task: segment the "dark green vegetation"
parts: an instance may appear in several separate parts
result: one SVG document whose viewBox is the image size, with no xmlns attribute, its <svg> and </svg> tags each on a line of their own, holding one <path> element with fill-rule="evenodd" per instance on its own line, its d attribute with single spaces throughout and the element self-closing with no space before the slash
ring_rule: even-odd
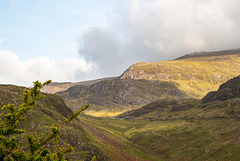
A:
<svg viewBox="0 0 240 161">
<path fill-rule="evenodd" d="M 11 124 L 7 126 L 6 130 L 3 130 L 3 135 L 11 136 L 12 134 L 25 132 L 20 129 L 27 129 L 27 131 L 20 135 L 16 135 L 16 139 L 21 142 L 19 152 L 15 153 L 21 155 L 21 159 L 19 160 L 30 158 L 36 155 L 35 150 L 39 148 L 42 149 L 43 145 L 50 149 L 54 149 L 54 143 L 49 142 L 60 134 L 58 134 L 59 128 L 57 127 L 53 127 L 52 124 L 57 125 L 59 121 L 64 122 L 66 121 L 67 117 L 73 115 L 72 111 L 68 108 L 60 97 L 55 95 L 48 94 L 44 94 L 45 98 L 41 103 L 37 103 L 37 106 L 32 109 L 30 108 L 36 103 L 29 101 L 25 101 L 26 107 L 30 112 L 27 116 L 25 121 L 21 121 L 19 127 L 15 130 L 10 130 Z M 107 158 L 105 157 L 99 149 L 90 142 L 86 135 L 86 134 L 80 126 L 79 121 L 74 122 L 66 125 L 61 129 L 60 138 L 60 142 L 56 143 L 60 146 L 64 146 L 66 148 L 62 149 L 56 148 L 63 152 L 63 154 L 71 151 L 70 147 L 63 145 L 64 141 L 74 147 L 73 148 L 75 152 L 67 155 L 65 159 L 78 160 L 84 159 L 87 160 L 91 160 L 93 156 L 97 156 L 103 160 Z M 25 107 L 22 103 L 22 94 L 25 88 L 16 86 L 6 85 L 0 85 L 0 105 L 13 103 L 17 106 Z M 14 139 L 7 140 L 4 141 L 4 138 L 0 138 L 2 143 L 6 141 L 12 142 L 10 148 L 17 148 L 14 143 Z M 4 109 L 9 109 L 14 111 L 15 107 L 11 105 L 4 107 Z M 31 150 L 27 156 L 22 156 L 23 152 Z M 30 145 L 30 150 L 29 148 L 27 142 L 24 138 L 28 138 L 28 142 Z M 16 114 L 17 119 L 22 114 Z M 15 115 L 11 116 L 9 115 L 9 119 L 13 118 Z M 2 108 L 0 111 L 5 113 Z M 38 138 L 41 142 L 37 143 Z M 27 114 L 24 110 L 20 110 Z M 42 140 L 39 138 L 47 138 Z M 59 150 L 59 157 L 61 154 Z M 36 145 L 34 139 L 35 139 L 37 144 Z M 48 153 L 45 149 L 44 152 Z M 13 129 L 15 126 L 14 122 Z M 8 117 L 6 117 L 6 122 Z M 35 135 L 32 133 L 35 132 Z M 15 110 L 19 110 L 19 108 Z M 5 148 L 1 149 L 4 150 Z"/>
<path fill-rule="evenodd" d="M 106 116 L 106 113 L 100 113 L 104 110 L 108 112 L 108 116 L 114 116 L 117 112 L 121 112 L 138 107 L 159 99 L 164 98 L 176 98 L 174 99 L 186 98 L 187 96 L 176 87 L 173 83 L 160 81 L 136 80 L 104 80 L 106 81 L 101 81 L 93 84 L 89 86 L 78 85 L 70 88 L 66 91 L 58 92 L 56 94 L 63 98 L 66 103 L 70 108 L 75 110 L 76 107 L 81 106 L 85 104 L 91 104 L 92 107 L 90 112 L 87 113 L 97 116 Z"/>
</svg>

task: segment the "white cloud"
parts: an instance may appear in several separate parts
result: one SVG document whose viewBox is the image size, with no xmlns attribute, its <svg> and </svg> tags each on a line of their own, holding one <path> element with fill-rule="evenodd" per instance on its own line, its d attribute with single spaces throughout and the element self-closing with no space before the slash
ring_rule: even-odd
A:
<svg viewBox="0 0 240 161">
<path fill-rule="evenodd" d="M 131 0 L 130 5 L 124 8 L 119 8 L 111 14 L 115 14 L 118 10 L 117 16 L 112 16 L 115 18 L 107 28 L 93 27 L 86 31 L 82 36 L 81 46 L 79 54 L 88 60 L 96 63 L 99 67 L 99 71 L 105 75 L 112 75 L 119 74 L 131 64 L 141 61 L 157 61 L 176 58 L 182 55 L 196 51 L 202 51 L 221 50 L 235 48 L 239 48 L 240 38 L 240 11 L 238 6 L 240 6 L 240 0 L 234 0 L 228 1 L 222 0 Z"/>
<path fill-rule="evenodd" d="M 87 63 L 85 60 L 78 57 L 75 57 L 64 59 L 59 62 L 55 62 L 51 60 L 47 57 L 40 57 L 32 59 L 29 59 L 22 61 L 19 59 L 18 55 L 11 51 L 5 50 L 0 50 L 0 84 L 14 84 L 18 85 L 31 86 L 33 81 L 38 80 L 45 81 L 50 79 L 54 81 L 79 81 L 84 79 L 91 78 L 91 74 L 88 73 L 94 73 L 96 67 L 91 63 Z"/>
<path fill-rule="evenodd" d="M 165 55 L 163 54 L 169 54 L 169 57 L 177 55 L 184 54 L 183 52 L 188 52 L 196 50 L 220 50 L 222 49 L 238 47 L 240 38 L 239 37 L 240 26 L 236 24 L 236 16 L 238 19 L 240 14 L 229 16 L 228 12 L 236 5 L 240 5 L 240 1 L 234 0 L 234 3 L 221 0 L 208 0 L 204 1 L 200 0 L 176 0 L 160 1 L 154 0 L 150 1 L 142 0 L 132 0 L 132 7 L 129 11 L 129 16 L 125 18 L 127 36 L 134 38 L 140 38 L 135 35 L 141 35 L 140 42 L 146 39 L 152 44 L 144 47 L 155 46 L 159 59 Z M 149 53 L 151 54 L 151 49 Z M 235 36 L 237 32 L 237 36 Z"/>
</svg>

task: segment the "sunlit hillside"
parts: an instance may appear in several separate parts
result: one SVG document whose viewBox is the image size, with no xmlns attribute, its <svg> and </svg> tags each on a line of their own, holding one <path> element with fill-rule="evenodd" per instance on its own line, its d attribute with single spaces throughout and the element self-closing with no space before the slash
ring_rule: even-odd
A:
<svg viewBox="0 0 240 161">
<path fill-rule="evenodd" d="M 155 62 L 150 63 L 142 62 L 133 65 L 125 71 L 121 78 L 122 79 L 139 79 L 156 80 L 167 81 L 176 83 L 176 86 L 191 97 L 200 98 L 202 97 L 210 91 L 217 90 L 218 86 L 222 83 L 240 74 L 240 55 L 235 55 L 228 55 L 216 56 L 200 57 L 176 60 Z"/>
</svg>

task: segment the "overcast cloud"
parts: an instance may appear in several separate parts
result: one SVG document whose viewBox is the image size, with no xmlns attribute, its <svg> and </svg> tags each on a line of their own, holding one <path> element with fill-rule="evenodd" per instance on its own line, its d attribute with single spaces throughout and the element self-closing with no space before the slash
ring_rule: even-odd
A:
<svg viewBox="0 0 240 161">
<path fill-rule="evenodd" d="M 51 7 L 43 13 L 36 8 L 32 8 L 33 17 L 21 17 L 15 16 L 16 20 L 23 25 L 27 22 L 31 25 L 22 27 L 15 24 L 15 19 L 12 20 L 9 27 L 0 26 L 3 29 L 13 29 L 7 32 L 13 34 L 12 36 L 0 35 L 0 83 L 9 83 L 29 86 L 33 80 L 39 80 L 44 81 L 48 79 L 61 82 L 72 81 L 80 81 L 88 79 L 95 79 L 100 77 L 115 76 L 121 75 L 130 65 L 142 61 L 150 62 L 174 59 L 185 54 L 197 51 L 208 51 L 240 48 L 240 12 L 239 8 L 240 4 L 240 0 L 138 0 L 120 1 L 115 1 L 110 4 L 105 1 L 103 6 L 98 7 L 96 13 L 90 3 L 82 10 L 86 12 L 74 12 L 69 15 L 67 13 L 61 14 L 61 9 L 67 8 L 67 11 L 82 11 L 77 6 L 67 5 L 61 1 L 63 5 L 55 5 L 60 3 L 51 1 Z M 27 56 L 21 57 L 28 47 L 35 55 L 31 59 Z M 78 46 L 70 41 L 67 35 L 75 35 L 75 39 L 79 36 Z M 4 48 L 4 44 L 9 44 L 10 40 L 15 48 L 13 53 L 10 48 Z M 5 0 L 12 6 L 19 6 L 19 3 L 14 4 L 13 0 Z M 85 32 L 82 27 L 76 32 L 69 32 L 74 30 L 78 26 L 84 26 Z M 102 4 L 94 0 L 94 4 L 98 6 Z M 19 12 L 24 8 L 19 8 L 16 13 L 25 13 Z M 52 6 L 55 10 L 53 15 L 51 11 Z M 67 28 L 58 29 L 58 26 L 62 27 L 66 26 Z M 70 50 L 68 46 L 77 48 Z M 50 31 L 44 34 L 43 30 Z M 38 1 L 40 5 L 45 2 Z M 46 17 L 50 12 L 52 16 Z M 108 16 L 103 18 L 106 12 Z M 74 22 L 82 22 L 82 25 Z M 14 42 L 15 38 L 21 38 Z M 65 54 L 68 50 L 71 54 Z M 11 16 L 7 18 L 15 18 Z M 38 31 L 41 31 L 38 36 Z M 27 16 L 32 15 L 28 13 Z M 26 33 L 22 35 L 19 33 Z"/>
<path fill-rule="evenodd" d="M 240 1 L 236 0 L 227 1 L 225 0 L 131 0 L 130 8 L 118 9 L 117 18 L 111 20 L 110 24 L 107 28 L 93 27 L 89 28 L 81 37 L 79 55 L 96 64 L 100 73 L 105 76 L 119 74 L 131 64 L 141 61 L 158 61 L 172 59 L 191 52 L 198 51 L 225 50 L 223 49 L 239 48 L 240 38 L 240 11 L 238 7 L 240 5 Z"/>
</svg>

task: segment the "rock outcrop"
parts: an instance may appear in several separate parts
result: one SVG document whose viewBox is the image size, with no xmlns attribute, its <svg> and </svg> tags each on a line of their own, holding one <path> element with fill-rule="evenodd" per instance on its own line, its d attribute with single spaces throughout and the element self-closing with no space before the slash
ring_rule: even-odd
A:
<svg viewBox="0 0 240 161">
<path fill-rule="evenodd" d="M 231 79 L 225 83 L 222 84 L 217 91 L 210 92 L 202 99 L 202 103 L 204 103 L 216 101 L 223 101 L 234 98 L 239 98 L 240 96 L 240 76 L 234 77 L 236 78 Z"/>
<path fill-rule="evenodd" d="M 171 98 L 176 99 L 187 98 L 188 96 L 178 89 L 173 83 L 160 81 L 138 80 L 119 80 L 105 80 L 94 84 L 90 86 L 79 85 L 72 87 L 65 91 L 57 92 L 57 96 L 58 95 L 63 98 L 66 103 L 69 107 L 73 109 L 79 106 L 86 104 L 90 104 L 93 109 L 98 106 L 95 110 L 112 110 L 116 109 L 119 110 L 126 109 L 131 109 L 137 106 L 142 106 L 156 100 L 163 98 Z"/>
</svg>

